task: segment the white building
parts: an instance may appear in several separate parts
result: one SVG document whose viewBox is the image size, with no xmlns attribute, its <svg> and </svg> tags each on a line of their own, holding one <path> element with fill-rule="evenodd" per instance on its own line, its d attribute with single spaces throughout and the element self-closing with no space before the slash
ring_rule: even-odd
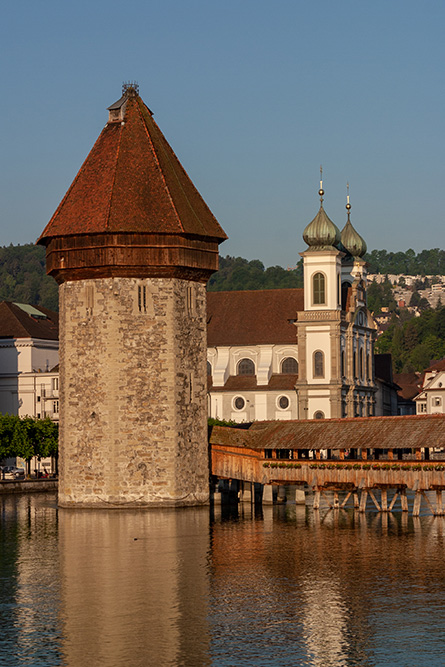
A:
<svg viewBox="0 0 445 667">
<path fill-rule="evenodd" d="M 3 301 L 0 305 L 0 413 L 42 418 L 47 416 L 58 420 L 58 318 L 57 314 L 45 308 Z"/>
<path fill-rule="evenodd" d="M 421 381 L 421 392 L 413 399 L 416 403 L 416 414 L 432 414 L 445 413 L 445 360 L 441 360 L 433 365 L 424 372 Z"/>
<path fill-rule="evenodd" d="M 10 302 L 0 302 L 0 414 L 7 414 L 40 418 L 48 417 L 58 422 L 59 413 L 58 334 L 58 314 L 45 308 Z M 38 469 L 50 472 L 52 463 L 50 459 L 40 461 L 31 460 L 30 470 Z M 21 459 L 8 459 L 7 464 L 25 467 L 25 462 Z"/>
</svg>

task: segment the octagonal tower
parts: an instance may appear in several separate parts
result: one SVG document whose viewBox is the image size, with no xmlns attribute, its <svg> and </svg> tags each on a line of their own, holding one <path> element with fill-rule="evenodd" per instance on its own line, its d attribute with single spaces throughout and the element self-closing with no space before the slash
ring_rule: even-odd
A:
<svg viewBox="0 0 445 667">
<path fill-rule="evenodd" d="M 60 284 L 60 459 L 59 504 L 64 507 L 119 507 L 195 505 L 206 503 L 209 495 L 208 470 L 206 384 L 206 281 L 218 267 L 218 244 L 227 237 L 187 175 L 140 96 L 136 85 L 125 85 L 121 99 L 110 107 L 108 122 L 38 242 L 46 246 L 47 271 Z"/>
</svg>

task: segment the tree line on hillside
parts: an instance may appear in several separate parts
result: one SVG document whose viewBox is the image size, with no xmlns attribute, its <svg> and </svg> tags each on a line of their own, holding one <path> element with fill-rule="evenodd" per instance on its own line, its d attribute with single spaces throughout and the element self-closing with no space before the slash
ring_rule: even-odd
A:
<svg viewBox="0 0 445 667">
<path fill-rule="evenodd" d="M 45 273 L 45 247 L 30 244 L 16 246 L 12 245 L 0 248 L 0 300 L 6 300 L 45 306 L 52 310 L 58 310 L 58 287 L 54 280 Z M 220 257 L 219 271 L 210 278 L 208 285 L 209 291 L 247 290 L 303 287 L 303 263 L 301 258 L 293 270 L 287 270 L 279 266 L 265 268 L 263 263 L 256 259 L 250 261 L 240 257 Z M 412 250 L 394 253 L 383 250 L 374 250 L 365 256 L 370 273 L 420 275 L 445 275 L 445 251 L 433 249 L 423 251 L 417 254 Z"/>
<path fill-rule="evenodd" d="M 380 336 L 376 344 L 376 353 L 391 353 L 394 373 L 421 371 L 428 367 L 432 360 L 437 360 L 445 357 L 445 305 L 438 308 L 427 310 L 418 317 L 412 317 L 404 322 L 403 318 L 398 318 L 394 315 L 391 323 L 387 330 Z"/>
<path fill-rule="evenodd" d="M 58 424 L 52 421 L 48 418 L 40 419 L 29 417 L 19 417 L 15 415 L 4 414 L 0 416 L 0 460 L 16 457 L 19 457 L 25 460 L 27 464 L 27 473 L 29 474 L 30 461 L 33 457 L 44 458 L 51 456 L 57 456 L 58 452 Z"/>
<path fill-rule="evenodd" d="M 385 250 L 374 250 L 364 255 L 364 260 L 369 264 L 368 273 L 392 274 L 420 275 L 445 275 L 445 251 L 437 248 L 428 250 L 424 250 L 417 254 L 411 248 L 405 252 L 389 252 Z"/>
<path fill-rule="evenodd" d="M 208 291 L 256 290 L 263 289 L 292 288 L 303 287 L 303 259 L 299 261 L 296 268 L 292 270 L 286 270 L 279 266 L 270 267 L 266 269 L 260 260 L 253 260 L 249 261 L 240 257 L 219 257 L 219 271 L 212 275 L 208 284 Z"/>
<path fill-rule="evenodd" d="M 0 248 L 0 301 L 10 301 L 44 306 L 54 311 L 58 311 L 58 287 L 54 279 L 46 275 L 45 264 L 45 255 L 46 251 L 44 247 L 31 244 L 4 247 Z"/>
</svg>

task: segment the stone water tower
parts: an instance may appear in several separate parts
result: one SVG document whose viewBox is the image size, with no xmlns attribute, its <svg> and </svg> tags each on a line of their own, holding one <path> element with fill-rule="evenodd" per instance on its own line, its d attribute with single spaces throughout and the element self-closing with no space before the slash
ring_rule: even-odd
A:
<svg viewBox="0 0 445 667">
<path fill-rule="evenodd" d="M 206 504 L 209 494 L 206 382 L 206 281 L 218 267 L 218 244 L 227 237 L 187 175 L 141 98 L 136 84 L 126 84 L 121 99 L 109 108 L 109 120 L 38 242 L 46 246 L 47 272 L 60 284 L 60 376 L 61 380 L 59 504 L 63 507 L 109 508 Z"/>
</svg>

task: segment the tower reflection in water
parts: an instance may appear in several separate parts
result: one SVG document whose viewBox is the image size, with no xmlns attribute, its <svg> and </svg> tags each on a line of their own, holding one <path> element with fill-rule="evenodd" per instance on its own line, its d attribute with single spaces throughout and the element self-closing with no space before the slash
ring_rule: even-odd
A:
<svg viewBox="0 0 445 667">
<path fill-rule="evenodd" d="M 59 535 L 61 574 L 61 618 L 63 625 L 62 654 L 67 665 L 170 665 L 183 664 L 184 656 L 193 655 L 197 665 L 209 665 L 209 636 L 207 620 L 209 528 L 208 509 L 187 511 L 89 511 L 59 510 Z"/>
</svg>

